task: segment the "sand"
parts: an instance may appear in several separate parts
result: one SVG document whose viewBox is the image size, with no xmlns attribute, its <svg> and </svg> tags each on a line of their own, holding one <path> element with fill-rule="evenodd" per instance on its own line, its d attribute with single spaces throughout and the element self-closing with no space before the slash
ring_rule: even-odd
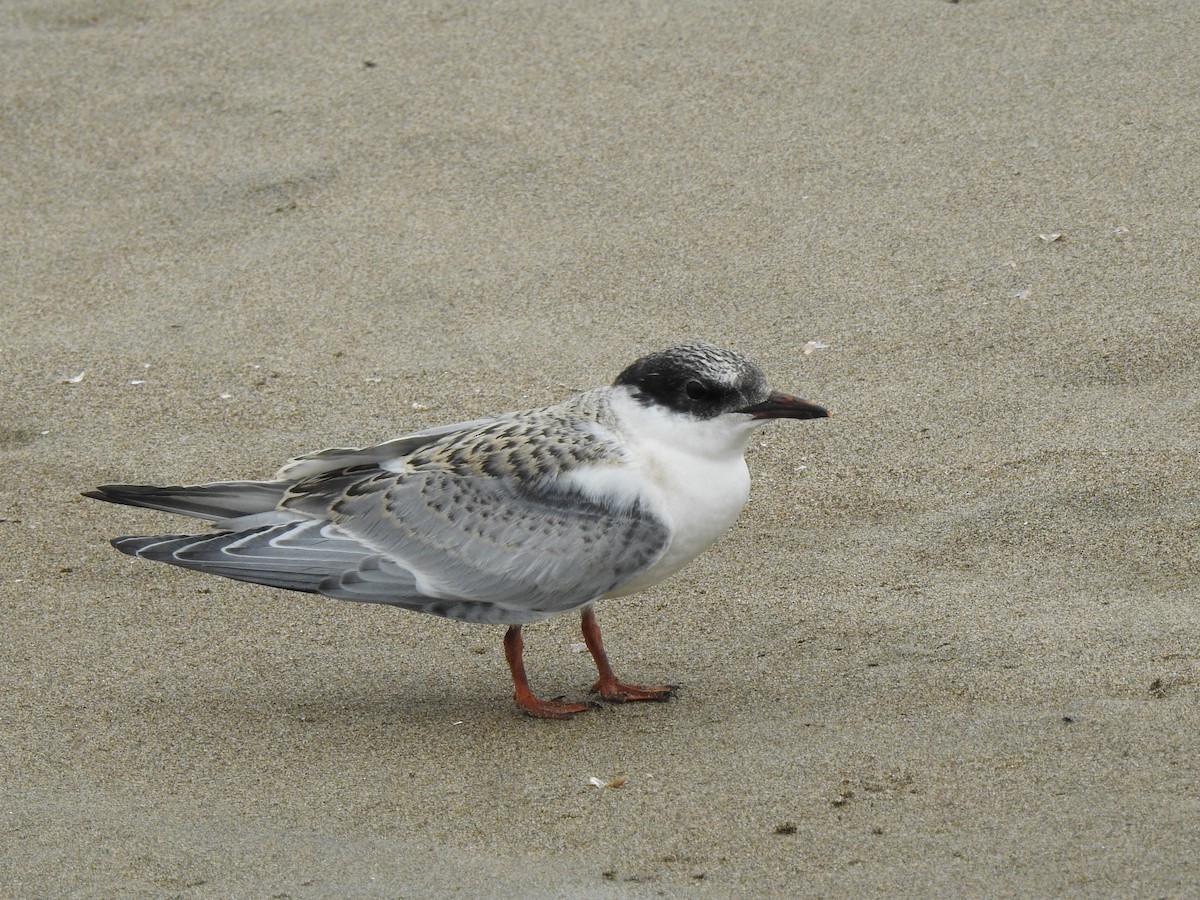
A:
<svg viewBox="0 0 1200 900">
<path fill-rule="evenodd" d="M 0 894 L 9 897 L 827 896 L 1182 897 L 1200 894 L 1198 715 L 1200 366 L 1196 252 L 1200 60 L 1194 6 L 1167 2 L 1006 3 L 876 0 L 763 4 L 46 2 L 0 7 L 3 393 L 0 397 L 3 701 L 0 711 Z M 120 556 L 108 537 L 186 528 L 181 519 L 83 500 L 78 492 L 111 481 L 174 483 L 269 476 L 285 458 L 324 446 L 365 444 L 421 427 L 547 402 L 607 381 L 641 353 L 697 336 L 756 356 L 776 385 L 831 407 L 833 420 L 771 425 L 751 446 L 752 499 L 732 533 L 687 570 L 652 591 L 599 609 L 618 674 L 682 686 L 675 702 L 606 708 L 564 723 L 524 719 L 514 707 L 497 629 L 239 584 Z M 571 616 L 527 630 L 530 677 L 546 696 L 584 697 L 593 673 Z"/>
</svg>

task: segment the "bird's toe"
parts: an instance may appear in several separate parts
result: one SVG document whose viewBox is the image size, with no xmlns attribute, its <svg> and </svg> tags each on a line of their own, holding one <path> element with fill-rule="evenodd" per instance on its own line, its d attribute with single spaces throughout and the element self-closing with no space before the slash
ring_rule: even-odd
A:
<svg viewBox="0 0 1200 900">
<path fill-rule="evenodd" d="M 673 685 L 665 685 L 649 686 L 630 684 L 619 681 L 608 682 L 598 681 L 592 688 L 592 692 L 598 694 L 605 701 L 614 703 L 635 702 L 641 701 L 662 702 L 669 701 L 678 688 Z"/>
</svg>

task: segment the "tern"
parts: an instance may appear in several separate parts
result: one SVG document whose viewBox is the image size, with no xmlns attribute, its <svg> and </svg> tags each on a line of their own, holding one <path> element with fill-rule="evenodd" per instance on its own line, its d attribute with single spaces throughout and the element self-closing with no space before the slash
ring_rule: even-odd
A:
<svg viewBox="0 0 1200 900">
<path fill-rule="evenodd" d="M 90 498 L 207 519 L 215 530 L 201 534 L 116 537 L 111 544 L 126 554 L 248 582 L 366 603 L 386 604 L 468 622 L 508 625 L 503 642 L 519 708 L 531 717 L 568 718 L 595 705 L 542 699 L 531 690 L 523 663 L 523 625 L 581 609 L 583 638 L 600 674 L 591 691 L 610 702 L 667 700 L 676 688 L 670 685 L 645 686 L 618 681 L 607 658 L 595 612 L 595 602 L 630 595 L 657 584 L 693 560 L 729 529 L 748 497 L 750 480 L 744 454 L 754 428 L 776 419 L 816 419 L 830 415 L 824 407 L 772 389 L 760 368 L 740 353 L 698 341 L 648 354 L 627 367 L 610 386 L 590 390 L 553 405 L 419 431 L 367 448 L 330 448 L 292 459 L 271 480 L 220 482 L 189 486 L 110 484 L 84 493 Z"/>
</svg>

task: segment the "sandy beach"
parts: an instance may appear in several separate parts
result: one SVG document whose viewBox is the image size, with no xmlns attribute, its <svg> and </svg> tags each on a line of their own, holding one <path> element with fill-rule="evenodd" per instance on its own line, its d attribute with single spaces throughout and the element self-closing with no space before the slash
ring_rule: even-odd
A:
<svg viewBox="0 0 1200 900">
<path fill-rule="evenodd" d="M 129 2 L 32 0 L 0 6 L 0 366 L 0 459 L 8 475 L 0 500 L 0 895 L 7 897 L 1190 897 L 1200 895 L 1200 304 L 1197 9 L 1182 3 L 871 0 L 751 4 Z M 270 476 L 285 459 L 325 446 L 362 446 L 421 428 L 554 401 L 610 380 L 644 352 L 700 337 L 753 355 L 777 387 L 830 407 L 832 420 L 772 424 L 751 444 L 752 498 L 731 533 L 680 575 L 643 594 L 599 606 L 609 652 L 622 677 L 681 686 L 672 703 L 609 706 L 565 722 L 534 721 L 516 710 L 499 629 L 227 581 L 123 556 L 107 544 L 113 535 L 187 531 L 194 521 L 85 500 L 79 492 L 107 482 L 174 484 Z M 525 630 L 529 675 L 544 695 L 583 698 L 595 675 L 571 614 Z"/>
</svg>

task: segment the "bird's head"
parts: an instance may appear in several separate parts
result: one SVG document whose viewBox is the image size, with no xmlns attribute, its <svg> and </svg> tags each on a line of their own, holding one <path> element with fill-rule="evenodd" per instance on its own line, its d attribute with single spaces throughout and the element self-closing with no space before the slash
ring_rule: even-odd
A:
<svg viewBox="0 0 1200 900">
<path fill-rule="evenodd" d="M 750 417 L 744 421 L 753 422 L 782 418 L 806 419 L 826 417 L 830 414 L 823 407 L 772 389 L 760 368 L 742 354 L 701 341 L 695 341 L 656 352 L 643 357 L 626 368 L 617 378 L 613 385 L 627 388 L 635 400 L 646 406 L 655 406 L 702 420 L 709 420 L 731 414 Z"/>
</svg>

